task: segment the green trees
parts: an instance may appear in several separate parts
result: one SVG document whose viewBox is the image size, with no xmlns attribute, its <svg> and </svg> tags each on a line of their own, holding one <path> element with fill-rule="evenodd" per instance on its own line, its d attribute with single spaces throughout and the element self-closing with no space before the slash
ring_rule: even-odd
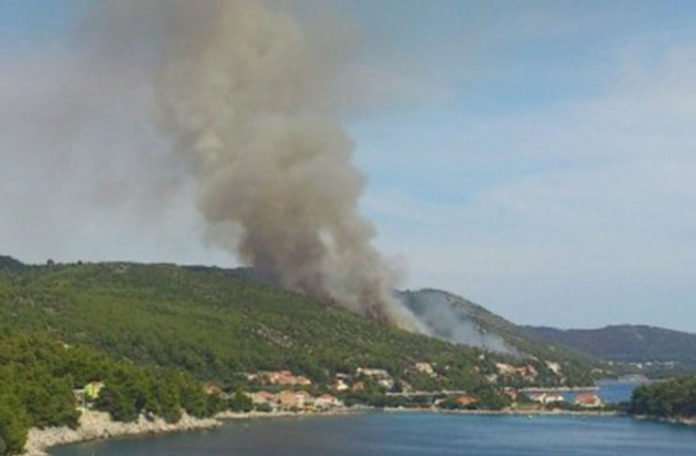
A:
<svg viewBox="0 0 696 456">
<path fill-rule="evenodd" d="M 21 452 L 27 437 L 28 427 L 28 418 L 21 404 L 17 399 L 0 392 L 0 455 L 11 454 L 16 454 Z"/>
<path fill-rule="evenodd" d="M 50 329 L 52 336 L 71 344 L 96 347 L 119 359 L 127 359 L 137 364 L 185 370 L 201 380 L 232 386 L 240 372 L 287 369 L 310 378 L 316 383 L 327 382 L 335 372 L 353 372 L 360 366 L 379 366 L 398 376 L 421 360 L 452 368 L 443 372 L 452 388 L 463 387 L 486 369 L 476 372 L 472 368 L 500 358 L 492 355 L 481 361 L 478 351 L 374 323 L 351 313 L 299 295 L 245 279 L 240 272 L 221 269 L 115 263 L 98 264 L 40 266 L 0 269 L 0 321 L 24 330 Z M 564 364 L 563 368 L 569 383 L 591 383 L 587 369 L 572 370 Z M 429 377 L 414 375 L 410 381 L 426 390 L 437 386 Z M 88 365 L 77 359 L 80 381 L 88 381 Z M 559 378 L 549 375 L 545 380 L 552 387 Z"/>
<path fill-rule="evenodd" d="M 233 411 L 240 412 L 250 412 L 253 408 L 253 404 L 251 400 L 243 391 L 239 390 L 229 399 L 228 404 L 229 408 Z"/>
<path fill-rule="evenodd" d="M 171 423 L 180 420 L 182 408 L 195 416 L 208 416 L 220 409 L 219 401 L 213 400 L 205 394 L 200 384 L 189 374 L 164 369 L 139 367 L 124 361 L 117 361 L 102 353 L 86 347 L 74 347 L 56 341 L 49 336 L 26 333 L 19 334 L 10 330 L 0 333 L 0 437 L 3 449 L 0 455 L 19 453 L 24 445 L 29 427 L 77 426 L 80 414 L 74 390 L 83 388 L 87 382 L 98 379 L 105 384 L 93 406 L 97 409 L 109 412 L 114 419 L 120 421 L 135 421 L 141 413 L 160 416 Z"/>
<path fill-rule="evenodd" d="M 633 414 L 672 418 L 689 418 L 696 417 L 696 375 L 679 377 L 666 381 L 642 386 L 635 389 L 629 405 L 629 412 Z"/>
</svg>

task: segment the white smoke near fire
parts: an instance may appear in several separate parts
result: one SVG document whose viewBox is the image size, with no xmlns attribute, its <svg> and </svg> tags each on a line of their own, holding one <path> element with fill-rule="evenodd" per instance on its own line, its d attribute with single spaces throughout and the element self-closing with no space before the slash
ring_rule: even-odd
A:
<svg viewBox="0 0 696 456">
<path fill-rule="evenodd" d="M 364 187 L 364 178 L 351 161 L 354 145 L 339 122 L 337 100 L 345 97 L 336 91 L 351 38 L 346 27 L 318 23 L 305 16 L 299 19 L 281 4 L 250 0 L 140 1 L 107 2 L 95 7 L 94 15 L 103 26 L 96 26 L 98 47 L 126 59 L 141 52 L 153 58 L 140 62 L 154 89 L 156 126 L 171 143 L 174 156 L 195 179 L 198 189 L 197 207 L 209 225 L 209 235 L 268 280 L 321 299 L 329 300 L 358 313 L 415 330 L 415 321 L 392 295 L 396 277 L 393 271 L 371 244 L 376 230 L 358 211 L 358 201 Z M 147 37 L 147 43 L 136 43 L 134 37 Z"/>
<path fill-rule="evenodd" d="M 412 313 L 419 322 L 421 332 L 425 334 L 459 344 L 483 349 L 488 351 L 517 356 L 521 355 L 515 348 L 509 344 L 497 333 L 484 329 L 473 316 L 477 311 L 476 305 L 443 291 L 426 289 L 427 290 L 401 292 L 400 296 L 403 303 Z"/>
</svg>

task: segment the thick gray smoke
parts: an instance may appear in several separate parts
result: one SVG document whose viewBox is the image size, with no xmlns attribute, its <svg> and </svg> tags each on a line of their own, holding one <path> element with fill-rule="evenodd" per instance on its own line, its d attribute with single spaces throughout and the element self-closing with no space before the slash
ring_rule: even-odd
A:
<svg viewBox="0 0 696 456">
<path fill-rule="evenodd" d="M 116 2 L 99 13 L 121 18 L 121 31 L 110 18 L 109 47 L 116 48 L 137 28 L 150 31 L 158 57 L 150 72 L 156 96 L 158 128 L 171 140 L 175 153 L 195 178 L 199 186 L 198 208 L 209 224 L 212 238 L 231 250 L 263 276 L 283 286 L 334 302 L 356 312 L 412 328 L 407 312 L 391 297 L 395 276 L 371 243 L 376 231 L 358 212 L 357 205 L 365 180 L 351 162 L 353 144 L 337 120 L 335 101 L 341 97 L 335 92 L 343 58 L 345 37 L 327 32 L 330 27 L 316 27 L 304 18 L 302 24 L 279 5 L 249 0 L 205 1 Z"/>
</svg>

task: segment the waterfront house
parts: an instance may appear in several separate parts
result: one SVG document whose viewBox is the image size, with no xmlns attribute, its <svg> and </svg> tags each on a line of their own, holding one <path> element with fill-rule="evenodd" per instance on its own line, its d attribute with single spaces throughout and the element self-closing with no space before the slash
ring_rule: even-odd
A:
<svg viewBox="0 0 696 456">
<path fill-rule="evenodd" d="M 459 395 L 455 400 L 459 407 L 466 407 L 471 405 L 477 402 L 478 400 L 474 397 L 470 395 Z"/>
<path fill-rule="evenodd" d="M 98 381 L 92 381 L 86 385 L 83 389 L 84 398 L 88 402 L 92 402 L 97 400 L 101 392 L 105 386 L 104 382 Z"/>
<path fill-rule="evenodd" d="M 578 393 L 575 398 L 575 404 L 582 407 L 589 408 L 593 408 L 602 406 L 602 401 L 600 397 L 593 393 Z"/>
<path fill-rule="evenodd" d="M 317 409 L 322 410 L 327 410 L 335 408 L 343 407 L 344 403 L 334 396 L 330 394 L 323 394 L 314 400 L 314 405 Z"/>
<path fill-rule="evenodd" d="M 282 390 L 277 396 L 277 400 L 280 407 L 287 410 L 300 410 L 312 407 L 313 405 L 313 397 L 305 391 Z"/>
<path fill-rule="evenodd" d="M 537 402 L 543 404 L 549 404 L 557 402 L 564 402 L 565 400 L 562 394 L 557 392 L 547 391 L 543 391 L 539 392 L 535 392 L 529 395 L 529 397 L 532 401 Z"/>
<path fill-rule="evenodd" d="M 276 395 L 270 392 L 266 391 L 257 391 L 259 392 L 250 393 L 249 396 L 252 401 L 253 405 L 265 405 L 263 404 L 269 405 L 272 407 L 276 406 L 277 400 Z"/>
</svg>

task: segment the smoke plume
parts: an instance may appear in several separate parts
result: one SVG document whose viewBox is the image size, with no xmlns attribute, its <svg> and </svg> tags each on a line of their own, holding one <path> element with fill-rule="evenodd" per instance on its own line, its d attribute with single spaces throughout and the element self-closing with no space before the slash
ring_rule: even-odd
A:
<svg viewBox="0 0 696 456">
<path fill-rule="evenodd" d="M 487 331 L 478 324 L 472 314 L 474 305 L 460 298 L 438 290 L 421 290 L 413 292 L 407 291 L 400 294 L 402 301 L 419 323 L 419 329 L 421 333 L 446 340 L 458 344 L 475 347 L 494 352 L 515 356 L 519 356 L 517 350 L 509 345 L 501 336 L 494 332 Z"/>
<path fill-rule="evenodd" d="M 303 17 L 303 23 L 281 5 L 249 0 L 204 1 L 112 2 L 108 15 L 112 36 L 117 22 L 122 25 L 107 45 L 121 53 L 134 27 L 147 31 L 157 55 L 155 64 L 148 62 L 155 93 L 158 129 L 171 140 L 173 151 L 198 184 L 198 209 L 210 226 L 210 237 L 233 252 L 264 277 L 279 285 L 336 303 L 355 312 L 405 326 L 411 326 L 407 314 L 392 296 L 394 274 L 370 243 L 376 234 L 373 226 L 358 213 L 357 204 L 364 187 L 364 178 L 351 162 L 354 145 L 337 119 L 337 84 L 350 37 L 338 27 L 320 27 Z"/>
</svg>

